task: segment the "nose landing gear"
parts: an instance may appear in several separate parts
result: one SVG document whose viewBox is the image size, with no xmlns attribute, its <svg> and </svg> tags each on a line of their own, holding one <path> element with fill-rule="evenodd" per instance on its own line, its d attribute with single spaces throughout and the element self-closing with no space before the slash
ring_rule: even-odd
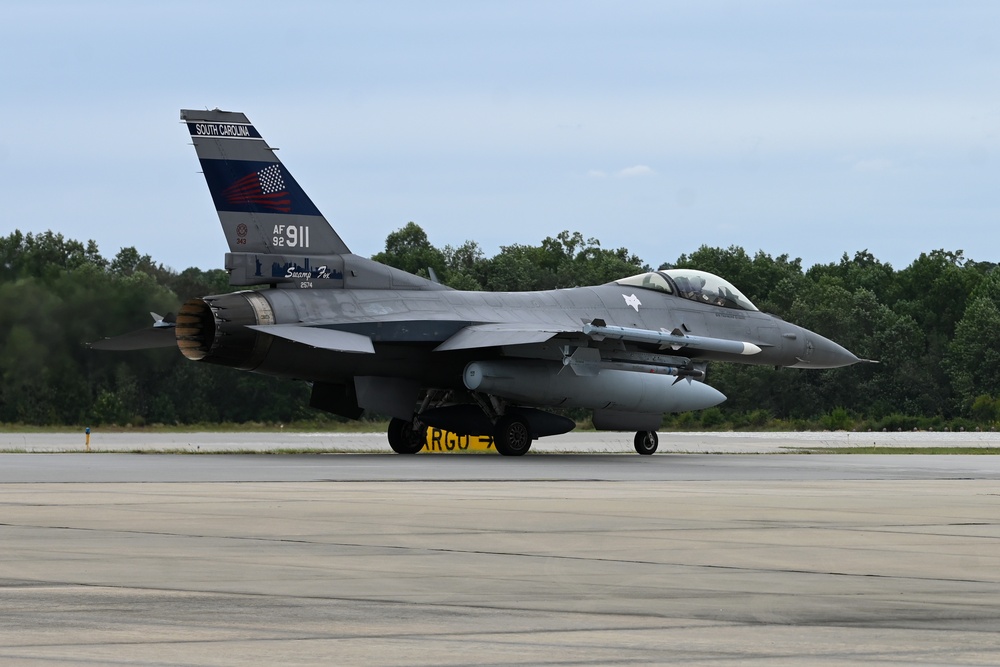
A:
<svg viewBox="0 0 1000 667">
<path fill-rule="evenodd" d="M 651 455 L 657 450 L 658 444 L 658 434 L 654 431 L 640 431 L 635 434 L 634 441 L 635 450 L 641 455 Z"/>
</svg>

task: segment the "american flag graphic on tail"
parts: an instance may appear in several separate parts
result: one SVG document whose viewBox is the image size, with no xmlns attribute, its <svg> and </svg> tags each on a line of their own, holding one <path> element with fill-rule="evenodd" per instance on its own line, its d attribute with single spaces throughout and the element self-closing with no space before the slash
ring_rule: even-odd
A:
<svg viewBox="0 0 1000 667">
<path fill-rule="evenodd" d="M 237 204 L 251 203 L 274 212 L 288 213 L 291 209 L 291 201 L 285 186 L 280 164 L 273 164 L 265 168 L 242 177 L 224 190 L 221 195 L 231 204 Z"/>
</svg>

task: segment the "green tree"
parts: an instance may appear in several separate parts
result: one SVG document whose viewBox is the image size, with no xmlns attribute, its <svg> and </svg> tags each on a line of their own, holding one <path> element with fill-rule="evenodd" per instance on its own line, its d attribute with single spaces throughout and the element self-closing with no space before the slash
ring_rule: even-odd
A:
<svg viewBox="0 0 1000 667">
<path fill-rule="evenodd" d="M 967 261 L 962 251 L 935 250 L 929 253 L 922 253 L 911 265 L 898 273 L 898 304 L 894 307 L 898 312 L 910 315 L 927 333 L 928 351 L 942 357 L 949 341 L 952 337 L 969 301 L 969 296 L 986 275 L 982 270 L 983 265 Z"/>
<path fill-rule="evenodd" d="M 483 290 L 478 278 L 482 273 L 485 256 L 479 244 L 470 240 L 456 247 L 446 245 L 443 252 L 446 268 L 446 277 L 445 284 L 459 290 L 470 290 L 474 291 Z"/>
<path fill-rule="evenodd" d="M 500 253 L 484 263 L 481 284 L 490 291 L 519 291 L 557 289 L 586 285 L 601 284 L 649 270 L 642 260 L 624 248 L 610 250 L 602 248 L 598 239 L 586 239 L 578 232 L 563 231 L 555 237 L 546 237 L 539 246 L 516 245 L 502 246 Z"/>
<path fill-rule="evenodd" d="M 878 261 L 867 249 L 856 253 L 852 259 L 845 252 L 838 264 L 814 265 L 806 273 L 807 278 L 815 282 L 826 280 L 838 285 L 851 292 L 865 290 L 875 295 L 876 299 L 882 303 L 894 303 L 897 297 L 898 285 L 896 274 L 891 265 Z"/>
<path fill-rule="evenodd" d="M 981 394 L 1000 395 L 1000 347 L 997 343 L 997 333 L 1000 329 L 1000 271 L 994 270 L 976 287 L 962 318 L 956 326 L 954 338 L 949 344 L 944 364 L 957 396 L 967 411 L 976 399 Z"/>
<path fill-rule="evenodd" d="M 430 244 L 426 232 L 414 222 L 410 222 L 401 229 L 391 233 L 387 237 L 384 251 L 374 256 L 374 260 L 426 278 L 430 277 L 428 269 L 432 267 L 439 276 L 446 273 L 446 263 L 444 253 Z"/>
<path fill-rule="evenodd" d="M 984 394 L 976 397 L 971 406 L 970 415 L 972 419 L 982 424 L 994 424 L 1000 417 L 1000 403 L 994 397 Z"/>
</svg>

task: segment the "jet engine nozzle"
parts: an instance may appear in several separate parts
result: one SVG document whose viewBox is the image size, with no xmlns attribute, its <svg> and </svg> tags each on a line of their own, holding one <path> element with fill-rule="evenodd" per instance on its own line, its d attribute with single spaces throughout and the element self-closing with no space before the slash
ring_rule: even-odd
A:
<svg viewBox="0 0 1000 667">
<path fill-rule="evenodd" d="M 256 368 L 263 360 L 270 345 L 271 337 L 260 334 L 247 326 L 274 323 L 274 314 L 271 305 L 258 291 L 243 291 L 230 294 L 191 299 L 182 306 L 178 314 L 175 332 L 178 348 L 187 359 L 206 362 L 248 370 Z"/>
</svg>

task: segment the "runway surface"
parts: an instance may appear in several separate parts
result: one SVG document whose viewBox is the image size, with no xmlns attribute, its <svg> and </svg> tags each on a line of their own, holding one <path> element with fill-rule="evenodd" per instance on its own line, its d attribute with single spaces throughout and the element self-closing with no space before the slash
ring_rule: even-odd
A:
<svg viewBox="0 0 1000 667">
<path fill-rule="evenodd" d="M 963 665 L 1000 663 L 1000 456 L 902 456 L 667 454 L 654 455 L 554 454 L 523 457 L 349 454 L 179 456 L 107 454 L 0 454 L 0 663 L 34 665 L 92 664 L 209 665 L 408 665 L 887 664 Z"/>
<path fill-rule="evenodd" d="M 660 433 L 660 453 L 787 453 L 801 448 L 874 446 L 883 447 L 963 447 L 1000 448 L 1000 434 L 993 432 L 840 432 L 785 432 L 775 433 L 705 432 Z M 391 452 L 384 433 L 339 433 L 290 431 L 248 432 L 172 433 L 139 431 L 111 432 L 93 429 L 90 446 L 94 452 L 123 451 L 183 451 L 195 453 L 249 451 L 271 451 L 277 449 L 386 453 Z M 632 433 L 574 431 L 570 433 L 536 440 L 530 450 L 535 453 L 634 453 Z M 0 433 L 0 450 L 34 452 L 82 452 L 85 448 L 85 437 L 83 431 L 74 433 Z"/>
</svg>

